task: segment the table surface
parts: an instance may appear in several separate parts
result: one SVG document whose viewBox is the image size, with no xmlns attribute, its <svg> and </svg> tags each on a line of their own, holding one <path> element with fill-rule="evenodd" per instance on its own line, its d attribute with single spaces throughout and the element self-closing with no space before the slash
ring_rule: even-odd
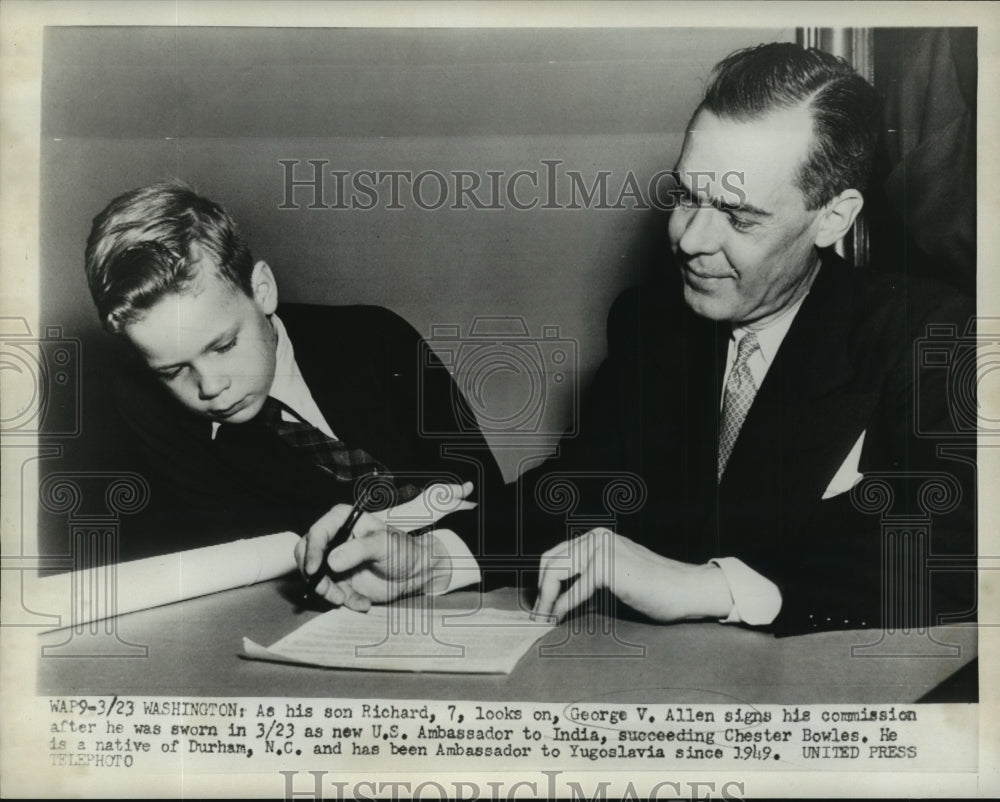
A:
<svg viewBox="0 0 1000 802">
<path fill-rule="evenodd" d="M 655 625 L 594 614 L 552 629 L 524 655 L 510 675 L 485 675 L 338 670 L 258 661 L 241 657 L 243 635 L 267 647 L 321 611 L 298 609 L 302 581 L 293 576 L 126 615 L 82 628 L 83 634 L 67 628 L 39 635 L 38 694 L 56 695 L 268 696 L 411 699 L 764 704 L 913 702 L 972 660 L 978 651 L 975 627 L 935 627 L 925 632 L 890 635 L 877 631 L 839 631 L 784 638 L 712 622 Z M 521 603 L 513 588 L 483 594 L 482 605 L 513 609 Z M 480 595 L 461 591 L 434 600 L 440 607 L 474 607 Z"/>
</svg>

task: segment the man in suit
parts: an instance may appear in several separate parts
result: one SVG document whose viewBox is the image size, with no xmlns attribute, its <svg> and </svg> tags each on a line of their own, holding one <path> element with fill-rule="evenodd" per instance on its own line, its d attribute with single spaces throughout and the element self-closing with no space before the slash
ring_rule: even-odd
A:
<svg viewBox="0 0 1000 802">
<path fill-rule="evenodd" d="M 637 611 L 659 621 L 705 618 L 769 627 L 779 635 L 833 628 L 927 625 L 940 613 L 965 614 L 973 607 L 974 584 L 968 574 L 942 575 L 928 588 L 923 565 L 886 570 L 880 521 L 852 491 L 865 474 L 885 474 L 899 497 L 893 513 L 921 520 L 921 481 L 934 476 L 956 499 L 935 522 L 925 554 L 969 555 L 974 553 L 974 468 L 939 456 L 936 442 L 917 436 L 916 414 L 934 431 L 947 431 L 951 413 L 944 374 L 915 367 L 914 344 L 930 324 L 951 324 L 964 333 L 972 305 L 942 286 L 850 268 L 831 248 L 847 234 L 860 211 L 877 133 L 878 113 L 874 90 L 839 58 L 789 44 L 773 44 L 736 52 L 718 64 L 704 98 L 690 121 L 676 169 L 678 200 L 667 230 L 676 264 L 648 287 L 625 292 L 614 304 L 608 320 L 608 354 L 592 386 L 578 439 L 562 443 L 562 457 L 528 476 L 521 490 L 526 499 L 554 472 L 618 471 L 635 476 L 647 501 L 637 510 L 620 516 L 615 532 L 603 527 L 565 540 L 542 554 L 536 613 L 561 617 L 597 592 L 607 590 Z M 885 589 L 893 583 L 909 583 L 921 601 L 904 622 L 887 607 Z"/>
<path fill-rule="evenodd" d="M 325 545 L 338 530 L 363 487 L 369 491 L 369 510 L 353 530 L 354 538 L 330 556 L 331 575 L 323 578 L 316 591 L 332 603 L 360 609 L 405 593 L 446 590 L 480 580 L 474 556 L 486 547 L 481 502 L 502 487 L 502 477 L 479 431 L 468 431 L 472 418 L 450 376 L 416 332 L 399 317 L 380 307 L 328 307 L 290 304 L 279 307 L 276 280 L 268 264 L 254 260 L 227 212 L 180 182 L 164 182 L 128 192 L 112 201 L 94 220 L 86 255 L 88 282 L 103 325 L 130 345 L 136 359 L 117 376 L 116 396 L 121 417 L 144 459 L 159 522 L 145 532 L 172 538 L 171 549 L 289 529 L 305 533 L 319 547 L 307 553 L 305 538 L 296 551 L 301 568 L 310 574 L 322 568 Z M 385 510 L 420 496 L 412 520 L 419 523 L 428 512 L 444 515 L 409 535 L 386 523 Z M 422 436 L 421 421 L 437 436 Z"/>
</svg>

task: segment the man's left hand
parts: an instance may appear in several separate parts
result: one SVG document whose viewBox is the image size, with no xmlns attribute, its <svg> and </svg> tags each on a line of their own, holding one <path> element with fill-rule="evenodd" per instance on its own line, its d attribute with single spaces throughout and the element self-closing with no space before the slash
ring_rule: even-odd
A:
<svg viewBox="0 0 1000 802">
<path fill-rule="evenodd" d="M 605 528 L 598 528 L 560 544 L 544 553 L 540 560 L 539 593 L 533 613 L 537 616 L 553 616 L 557 621 L 605 587 L 624 602 L 653 619 L 664 622 L 694 618 L 726 618 L 731 611 L 733 602 L 726 579 L 719 567 L 713 564 L 695 565 L 672 560 Z M 571 579 L 571 584 L 562 591 L 562 582 Z"/>
</svg>

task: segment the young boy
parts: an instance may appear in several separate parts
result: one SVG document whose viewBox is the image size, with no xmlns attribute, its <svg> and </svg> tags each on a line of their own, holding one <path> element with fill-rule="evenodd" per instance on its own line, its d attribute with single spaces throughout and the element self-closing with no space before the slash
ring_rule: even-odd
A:
<svg viewBox="0 0 1000 802">
<path fill-rule="evenodd" d="M 203 532 L 215 541 L 289 529 L 308 533 L 295 552 L 301 569 L 310 574 L 321 568 L 324 548 L 344 520 L 362 482 L 377 481 L 380 510 L 411 499 L 431 484 L 452 484 L 465 501 L 430 530 L 407 536 L 367 513 L 353 530 L 355 538 L 331 553 L 329 561 L 338 578 L 324 577 L 316 591 L 333 603 L 358 609 L 410 592 L 446 590 L 480 580 L 475 556 L 491 551 L 483 541 L 484 501 L 498 496 L 504 481 L 480 432 L 468 430 L 472 416 L 451 377 L 417 333 L 403 319 L 380 307 L 279 304 L 275 277 L 266 262 L 255 261 L 227 211 L 177 180 L 135 189 L 116 198 L 94 219 L 86 250 L 87 279 L 103 327 L 130 344 L 139 361 L 116 378 L 115 395 L 122 418 L 143 457 L 159 515 L 166 526 Z M 421 435 L 421 421 L 435 436 Z"/>
</svg>

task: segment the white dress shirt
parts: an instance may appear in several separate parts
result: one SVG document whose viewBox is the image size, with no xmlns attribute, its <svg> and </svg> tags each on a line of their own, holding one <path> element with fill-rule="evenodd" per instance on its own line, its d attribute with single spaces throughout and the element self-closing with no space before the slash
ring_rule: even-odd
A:
<svg viewBox="0 0 1000 802">
<path fill-rule="evenodd" d="M 275 314 L 270 317 L 277 336 L 276 349 L 275 373 L 269 395 L 293 410 L 303 419 L 333 439 L 338 439 L 316 403 L 300 371 L 295 359 L 293 345 L 279 317 Z M 434 592 L 434 596 L 480 582 L 481 576 L 477 562 L 466 545 L 456 533 L 448 529 L 434 529 L 433 533 L 439 546 L 451 560 L 452 569 L 449 583 L 442 589 Z M 220 423 L 212 421 L 212 439 L 216 436 Z M 282 414 L 286 419 L 295 420 L 283 409 Z"/>
</svg>

